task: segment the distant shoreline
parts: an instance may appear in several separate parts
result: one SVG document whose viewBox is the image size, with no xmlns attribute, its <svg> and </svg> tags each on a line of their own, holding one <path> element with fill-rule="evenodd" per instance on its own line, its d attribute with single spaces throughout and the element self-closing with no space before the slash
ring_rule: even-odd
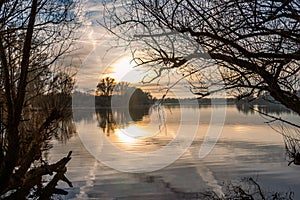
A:
<svg viewBox="0 0 300 200">
<path fill-rule="evenodd" d="M 150 104 L 146 104 L 134 105 L 138 107 L 149 106 L 160 102 L 164 105 L 169 106 L 174 106 L 178 105 L 185 106 L 197 105 L 201 106 L 218 105 L 222 106 L 223 105 L 235 105 L 238 107 L 250 107 L 256 105 L 260 107 L 276 107 L 282 109 L 287 109 L 282 105 L 273 100 L 268 96 L 266 96 L 261 98 L 250 101 L 246 99 L 238 100 L 235 98 L 203 98 L 199 99 L 195 98 L 184 98 L 178 99 L 172 98 L 158 99 L 154 99 Z M 99 96 L 95 96 L 87 93 L 75 92 L 72 96 L 72 105 L 74 108 L 78 107 L 82 108 L 86 107 L 87 108 L 111 108 L 109 101 L 103 104 L 99 102 Z M 128 106 L 122 106 L 122 104 L 115 104 L 114 108 L 119 108 L 126 107 Z M 106 100 L 108 101 L 112 98 L 108 98 Z"/>
</svg>

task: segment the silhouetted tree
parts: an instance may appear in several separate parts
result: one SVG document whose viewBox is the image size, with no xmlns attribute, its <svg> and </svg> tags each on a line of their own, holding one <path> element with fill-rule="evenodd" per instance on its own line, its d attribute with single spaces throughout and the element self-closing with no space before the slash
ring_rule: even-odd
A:
<svg viewBox="0 0 300 200">
<path fill-rule="evenodd" d="M 115 87 L 114 88 L 114 94 L 117 95 L 121 95 L 121 96 L 125 94 L 125 93 L 128 89 L 130 84 L 131 83 L 127 82 L 122 81 L 122 82 L 117 83 Z"/>
<path fill-rule="evenodd" d="M 191 81 L 191 90 L 197 95 L 206 96 L 218 91 L 206 90 L 210 86 L 221 85 L 225 84 L 224 88 L 240 98 L 249 97 L 256 97 L 266 93 L 270 94 L 274 99 L 300 115 L 300 99 L 297 93 L 300 87 L 299 83 L 300 59 L 300 8 L 299 1 L 295 0 L 284 1 L 280 0 L 255 0 L 251 1 L 239 0 L 214 1 L 208 0 L 160 0 L 136 0 L 128 1 L 118 0 L 115 7 L 108 3 L 104 25 L 111 31 L 128 41 L 131 46 L 137 65 L 148 67 L 152 69 L 154 75 L 145 81 L 152 81 L 166 75 L 171 70 L 175 71 Z M 210 69 L 217 65 L 223 80 L 213 80 Z"/>
<path fill-rule="evenodd" d="M 129 102 L 129 107 L 139 106 L 143 106 L 150 105 L 152 100 L 152 95 L 151 97 L 150 93 L 145 92 L 139 88 L 136 88 L 132 94 L 131 94 Z"/>
<path fill-rule="evenodd" d="M 99 95 L 107 96 L 111 96 L 116 85 L 116 82 L 114 78 L 107 77 L 102 79 L 101 79 L 99 83 L 97 85 L 96 94 Z"/>
<path fill-rule="evenodd" d="M 58 73 L 54 75 L 53 80 L 52 78 L 50 85 L 51 83 L 51 91 L 49 91 L 53 94 L 61 94 L 70 95 L 72 92 L 74 87 L 75 81 L 75 80 L 71 74 L 70 72 L 58 72 Z"/>
<path fill-rule="evenodd" d="M 30 193 L 31 189 L 38 185 L 40 192 L 46 192 L 51 188 L 55 187 L 55 181 L 51 183 L 52 187 L 41 187 L 42 176 L 56 172 L 64 172 L 66 163 L 71 159 L 71 154 L 57 163 L 50 165 L 43 160 L 42 152 L 47 146 L 46 142 L 61 128 L 65 130 L 70 129 L 62 121 L 72 113 L 67 111 L 70 99 L 71 76 L 61 75 L 62 67 L 60 59 L 70 51 L 73 43 L 75 30 L 79 25 L 76 20 L 77 13 L 74 1 L 40 0 L 0 1 L 0 10 L 0 97 L 3 101 L 3 112 L 1 124 L 5 129 L 1 131 L 0 194 L 10 194 L 12 199 L 24 199 Z M 51 100 L 46 97 L 53 97 L 54 91 L 64 92 L 68 97 L 63 100 Z M 60 175 L 61 180 L 67 180 L 64 176 Z M 69 82 L 62 87 L 63 82 Z M 57 77 L 56 81 L 52 77 Z"/>
</svg>

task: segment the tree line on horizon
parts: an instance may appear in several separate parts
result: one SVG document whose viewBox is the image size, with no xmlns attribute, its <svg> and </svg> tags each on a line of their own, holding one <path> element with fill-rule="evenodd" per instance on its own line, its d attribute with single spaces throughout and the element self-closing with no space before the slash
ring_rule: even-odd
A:
<svg viewBox="0 0 300 200">
<path fill-rule="evenodd" d="M 224 85 L 223 90 L 241 99 L 258 98 L 269 93 L 276 101 L 300 115 L 300 97 L 296 94 L 300 87 L 300 6 L 298 0 L 257 0 L 253 1 L 235 0 L 216 1 L 206 0 L 160 0 L 118 0 L 104 2 L 104 26 L 128 44 L 133 51 L 133 57 L 139 67 L 145 67 L 153 71 L 154 76 L 144 82 L 153 82 L 175 71 L 189 81 L 191 91 L 201 97 L 205 97 L 216 91 L 208 91 L 209 86 Z M 71 123 L 65 124 L 65 118 L 70 119 L 69 107 L 62 103 L 65 93 L 70 97 L 69 90 L 72 86 L 72 75 L 65 66 L 66 56 L 73 52 L 74 43 L 78 37 L 75 32 L 80 25 L 77 0 L 33 0 L 11 1 L 0 1 L 0 163 L 0 199 L 50 199 L 53 193 L 66 194 L 66 192 L 55 187 L 60 179 L 71 187 L 72 183 L 65 177 L 66 165 L 71 160 L 71 152 L 56 163 L 50 164 L 44 154 L 49 148 L 49 140 L 54 137 L 63 137 L 69 130 L 74 131 Z M 104 85 L 99 85 L 99 96 L 113 97 L 111 87 L 118 91 L 117 95 L 121 96 L 128 92 L 133 105 L 150 100 L 152 96 L 138 88 L 125 90 L 118 84 L 107 86 L 104 79 Z M 300 164 L 299 141 L 289 137 L 285 147 L 295 164 Z M 221 75 L 221 79 L 213 80 L 214 76 L 208 75 L 202 72 L 216 65 Z M 44 183 L 44 177 L 55 174 L 48 182 Z M 31 105 L 43 108 L 34 110 L 30 109 Z M 137 97 L 144 96 L 142 100 L 133 98 L 132 94 Z M 299 134 L 299 127 L 294 133 Z"/>
<path fill-rule="evenodd" d="M 134 1 L 118 0 L 114 2 L 104 2 L 105 8 L 104 19 L 101 25 L 114 34 L 120 43 L 127 45 L 131 49 L 133 60 L 137 66 L 151 72 L 143 79 L 144 83 L 160 82 L 162 78 L 176 74 L 189 83 L 187 87 L 196 95 L 201 98 L 222 92 L 250 102 L 263 96 L 269 95 L 273 98 L 269 101 L 275 105 L 279 103 L 300 116 L 300 98 L 299 94 L 300 86 L 300 5 L 298 0 L 255 0 L 251 1 L 241 0 L 226 0 L 222 1 L 200 0 L 142 0 Z M 287 121 L 280 116 L 270 116 L 263 112 L 256 110 L 269 119 L 269 124 L 286 138 L 285 143 L 288 156 L 296 163 L 300 163 L 300 124 Z"/>
<path fill-rule="evenodd" d="M 130 83 L 126 82 L 121 82 L 117 83 L 115 79 L 110 77 L 106 77 L 102 79 L 101 79 L 97 85 L 95 95 L 95 106 L 98 107 L 122 106 L 129 106 L 129 108 L 136 106 L 148 106 L 154 103 L 155 100 L 149 92 L 144 92 L 141 88 L 137 88 L 133 86 L 130 86 Z"/>
<path fill-rule="evenodd" d="M 221 90 L 240 99 L 258 98 L 263 95 L 268 94 L 281 104 L 292 110 L 300 115 L 300 98 L 297 94 L 300 88 L 300 34 L 299 30 L 300 22 L 300 6 L 297 0 L 284 1 L 278 0 L 262 0 L 248 1 L 230 0 L 222 1 L 200 0 L 167 1 L 145 0 L 133 1 L 119 0 L 118 3 L 106 3 L 105 17 L 102 25 L 112 32 L 118 37 L 120 41 L 125 42 L 132 50 L 133 60 L 138 66 L 154 73 L 144 78 L 143 82 L 151 82 L 158 81 L 163 77 L 175 73 L 182 75 L 182 79 L 188 80 L 191 92 L 200 97 L 206 97 Z M 119 12 L 120 4 L 123 12 Z"/>
</svg>

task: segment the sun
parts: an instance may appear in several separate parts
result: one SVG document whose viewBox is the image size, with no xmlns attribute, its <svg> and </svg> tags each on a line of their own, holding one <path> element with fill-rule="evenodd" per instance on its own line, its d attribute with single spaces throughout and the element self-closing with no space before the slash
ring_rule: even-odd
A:
<svg viewBox="0 0 300 200">
<path fill-rule="evenodd" d="M 140 82 L 144 76 L 141 70 L 138 69 L 138 68 L 130 56 L 125 56 L 117 60 L 109 67 L 109 72 L 111 73 L 106 74 L 106 75 L 115 79 L 119 82 L 123 81 L 126 82 Z"/>
</svg>

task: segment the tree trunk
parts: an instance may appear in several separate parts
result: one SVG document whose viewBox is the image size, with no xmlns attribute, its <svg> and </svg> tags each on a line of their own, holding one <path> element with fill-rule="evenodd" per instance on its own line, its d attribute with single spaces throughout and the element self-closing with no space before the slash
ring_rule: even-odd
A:
<svg viewBox="0 0 300 200">
<path fill-rule="evenodd" d="M 31 6 L 30 16 L 26 33 L 25 39 L 23 47 L 20 78 L 19 79 L 19 84 L 17 90 L 17 97 L 13 100 L 11 94 L 14 91 L 11 91 L 12 87 L 9 87 L 9 72 L 4 73 L 6 79 L 6 83 L 5 88 L 6 98 L 9 104 L 8 107 L 8 115 L 7 140 L 8 144 L 7 148 L 7 152 L 1 166 L 0 173 L 0 183 L 1 181 L 0 190 L 1 194 L 5 189 L 16 166 L 18 158 L 19 150 L 19 132 L 18 128 L 20 123 L 24 102 L 26 91 L 29 62 L 31 50 L 31 46 L 36 14 L 38 4 L 37 0 L 33 0 Z M 2 49 L 1 56 L 2 63 L 6 61 L 5 54 L 3 53 L 5 49 Z M 8 70 L 8 65 L 6 65 L 4 70 Z M 3 48 L 2 41 L 0 42 Z"/>
</svg>

